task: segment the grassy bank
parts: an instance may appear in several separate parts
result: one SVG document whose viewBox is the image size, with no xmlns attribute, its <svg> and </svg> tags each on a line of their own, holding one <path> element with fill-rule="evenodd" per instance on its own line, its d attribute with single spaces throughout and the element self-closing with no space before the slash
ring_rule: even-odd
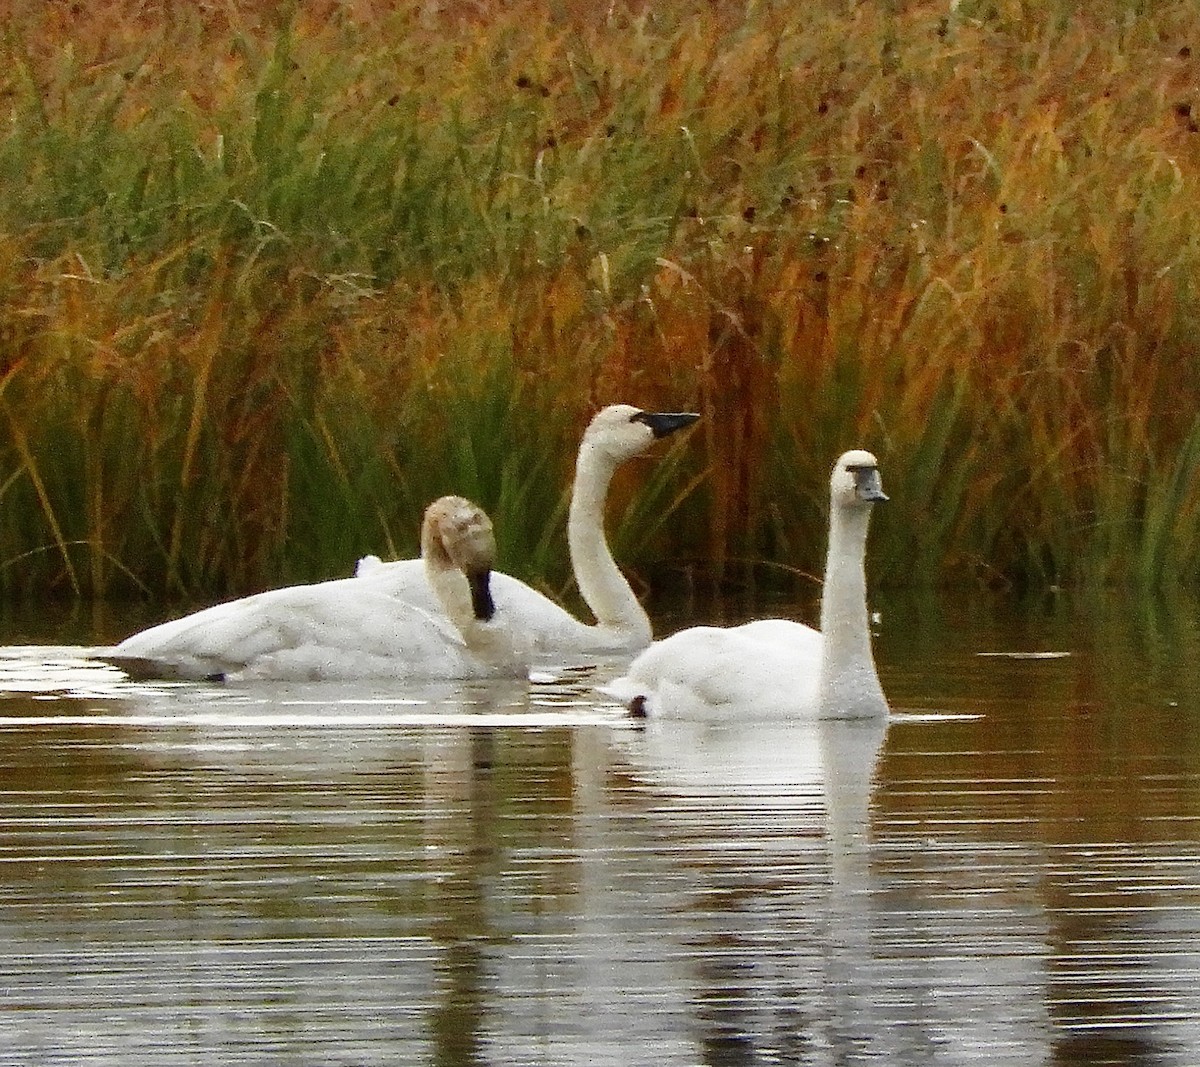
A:
<svg viewBox="0 0 1200 1067">
<path fill-rule="evenodd" d="M 1192 582 L 1200 573 L 1200 364 L 1195 357 L 1200 219 L 1200 13 L 1192 3 L 962 3 L 654 4 L 644 11 L 518 0 L 491 14 L 484 5 L 284 4 L 157 5 L 114 0 L 87 5 L 7 4 L 3 42 L 0 240 L 0 588 L 6 593 L 211 595 L 344 572 L 360 552 L 413 553 L 423 504 L 446 490 L 473 494 L 495 515 L 508 567 L 557 587 L 564 581 L 563 496 L 579 431 L 592 409 L 611 400 L 702 410 L 705 422 L 664 466 L 644 464 L 618 484 L 618 503 L 638 502 L 619 534 L 621 556 L 645 572 L 670 559 L 720 575 L 755 559 L 820 570 L 826 471 L 841 449 L 861 444 L 879 453 L 892 502 L 876 524 L 872 560 L 881 582 Z"/>
</svg>

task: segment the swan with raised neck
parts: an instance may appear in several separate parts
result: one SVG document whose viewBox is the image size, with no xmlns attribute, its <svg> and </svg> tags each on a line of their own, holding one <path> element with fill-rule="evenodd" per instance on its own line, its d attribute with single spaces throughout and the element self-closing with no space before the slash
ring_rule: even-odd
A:
<svg viewBox="0 0 1200 1067">
<path fill-rule="evenodd" d="M 791 620 L 765 619 L 730 628 L 700 626 L 686 629 L 654 643 L 631 663 L 625 674 L 600 689 L 626 704 L 634 715 L 724 719 L 741 716 L 776 718 L 885 718 L 889 711 L 873 659 L 866 595 L 865 556 L 868 526 L 874 503 L 885 500 L 876 459 L 869 451 L 852 450 L 840 456 L 831 474 L 829 539 L 819 631 Z"/>
<path fill-rule="evenodd" d="M 546 596 L 505 573 L 492 574 L 492 591 L 508 625 L 521 631 L 540 660 L 547 661 L 580 655 L 637 652 L 652 641 L 651 621 L 611 554 L 605 533 L 604 512 L 612 477 L 623 463 L 648 451 L 656 442 L 694 423 L 700 416 L 690 413 L 649 412 L 631 405 L 620 404 L 607 406 L 594 416 L 584 432 L 578 451 L 568 516 L 568 548 L 579 593 L 595 617 L 595 623 L 581 621 Z M 437 611 L 437 603 L 429 594 L 426 579 L 412 559 L 383 563 L 371 556 L 359 562 L 358 578 Z"/>
</svg>

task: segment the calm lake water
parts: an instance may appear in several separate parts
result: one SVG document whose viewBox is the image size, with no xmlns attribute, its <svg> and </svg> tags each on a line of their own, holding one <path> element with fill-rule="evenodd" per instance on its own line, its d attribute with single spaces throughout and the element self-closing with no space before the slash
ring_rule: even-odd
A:
<svg viewBox="0 0 1200 1067">
<path fill-rule="evenodd" d="M 1200 604 L 1113 597 L 1091 605 L 946 596 L 938 604 L 881 596 L 877 657 L 896 714 L 888 724 L 699 727 L 664 723 L 636 730 L 581 677 L 550 684 L 209 686 L 131 684 L 62 644 L 63 623 L 10 620 L 0 652 L 0 1064 L 17 1065 L 335 1064 L 552 1065 L 1145 1064 L 1200 1064 Z"/>
</svg>

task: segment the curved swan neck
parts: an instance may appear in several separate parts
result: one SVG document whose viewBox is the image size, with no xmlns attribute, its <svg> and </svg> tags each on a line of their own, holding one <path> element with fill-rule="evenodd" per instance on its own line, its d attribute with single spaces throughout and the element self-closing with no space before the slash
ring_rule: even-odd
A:
<svg viewBox="0 0 1200 1067">
<path fill-rule="evenodd" d="M 517 638 L 509 625 L 488 626 L 496 611 L 489 584 L 496 551 L 492 524 L 486 514 L 469 500 L 454 496 L 444 496 L 433 502 L 426 510 L 421 533 L 421 543 L 426 579 L 447 618 L 472 652 L 490 658 L 516 647 Z"/>
<path fill-rule="evenodd" d="M 424 556 L 426 578 L 446 616 L 456 629 L 465 635 L 477 622 L 473 608 L 472 592 L 468 578 L 449 561 L 444 549 L 437 552 L 427 552 Z"/>
<path fill-rule="evenodd" d="M 824 643 L 821 667 L 820 700 L 823 714 L 841 717 L 855 717 L 887 713 L 887 705 L 874 667 L 866 596 L 865 551 L 870 512 L 870 507 L 834 507 L 830 522 L 830 537 L 821 610 L 821 631 Z"/>
<path fill-rule="evenodd" d="M 614 560 L 605 535 L 604 513 L 609 487 L 617 465 L 615 460 L 585 443 L 579 451 L 568 517 L 568 540 L 571 563 L 580 593 L 595 616 L 599 627 L 613 630 L 632 643 L 647 643 L 652 639 L 649 619 Z"/>
<path fill-rule="evenodd" d="M 523 673 L 527 668 L 531 656 L 524 634 L 504 620 L 494 621 L 480 615 L 480 584 L 486 586 L 487 572 L 472 572 L 468 574 L 451 562 L 444 549 L 425 555 L 425 568 L 427 580 L 444 613 L 473 657 L 489 669 L 510 673 Z M 483 597 L 490 602 L 490 591 Z"/>
</svg>

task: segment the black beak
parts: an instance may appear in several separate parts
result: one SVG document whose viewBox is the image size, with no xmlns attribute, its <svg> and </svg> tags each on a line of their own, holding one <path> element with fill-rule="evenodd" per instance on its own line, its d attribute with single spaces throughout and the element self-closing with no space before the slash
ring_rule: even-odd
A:
<svg viewBox="0 0 1200 1067">
<path fill-rule="evenodd" d="M 495 607 L 490 588 L 490 571 L 484 570 L 468 574 L 473 613 L 477 619 L 483 621 L 490 621 L 495 613 Z"/>
<path fill-rule="evenodd" d="M 650 428 L 655 438 L 660 439 L 695 423 L 700 418 L 700 414 L 692 413 L 639 412 L 632 417 L 632 421 L 641 421 Z"/>
</svg>

